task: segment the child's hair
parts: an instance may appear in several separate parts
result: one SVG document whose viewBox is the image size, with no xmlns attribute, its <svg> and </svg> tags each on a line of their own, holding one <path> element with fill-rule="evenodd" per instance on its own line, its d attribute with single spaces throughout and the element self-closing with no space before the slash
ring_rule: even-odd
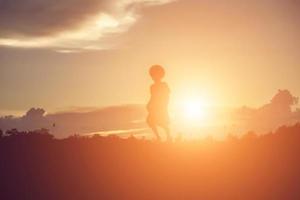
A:
<svg viewBox="0 0 300 200">
<path fill-rule="evenodd" d="M 159 65 L 154 65 L 150 68 L 149 73 L 150 75 L 153 79 L 158 80 L 162 79 L 165 75 L 165 71 L 163 67 Z"/>
</svg>

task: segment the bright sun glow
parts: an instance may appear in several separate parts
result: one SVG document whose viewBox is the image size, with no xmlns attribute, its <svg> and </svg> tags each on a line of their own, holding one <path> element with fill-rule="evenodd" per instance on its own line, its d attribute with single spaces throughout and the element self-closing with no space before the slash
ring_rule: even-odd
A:
<svg viewBox="0 0 300 200">
<path fill-rule="evenodd" d="M 204 121 L 207 116 L 206 110 L 205 107 L 205 103 L 202 98 L 190 97 L 190 98 L 184 99 L 181 104 L 181 107 L 182 111 L 181 111 L 183 119 L 186 122 L 184 123 L 190 124 L 197 125 Z"/>
<path fill-rule="evenodd" d="M 193 100 L 187 100 L 186 103 L 185 101 L 183 106 L 185 118 L 189 120 L 195 120 L 200 119 L 204 117 L 204 113 L 202 109 L 202 106 L 200 101 L 195 100 L 191 99 Z"/>
</svg>

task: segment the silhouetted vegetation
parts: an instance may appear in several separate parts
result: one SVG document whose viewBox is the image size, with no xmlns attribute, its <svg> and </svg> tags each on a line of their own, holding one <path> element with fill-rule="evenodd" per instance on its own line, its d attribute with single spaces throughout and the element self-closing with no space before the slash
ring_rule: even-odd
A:
<svg viewBox="0 0 300 200">
<path fill-rule="evenodd" d="M 83 137 L 76 135 L 60 140 L 56 139 L 45 129 L 35 131 L 23 132 L 13 129 L 0 134 L 0 199 L 61 199 L 65 200 L 70 199 L 168 199 L 256 199 L 300 199 L 300 155 L 300 123 L 290 127 L 284 126 L 273 133 L 258 136 L 254 132 L 250 132 L 241 138 L 229 135 L 226 141 L 217 141 L 210 139 L 199 141 L 183 141 L 172 143 L 162 143 L 140 140 L 134 138 L 122 139 L 115 136 L 103 137 L 99 136 Z"/>
</svg>

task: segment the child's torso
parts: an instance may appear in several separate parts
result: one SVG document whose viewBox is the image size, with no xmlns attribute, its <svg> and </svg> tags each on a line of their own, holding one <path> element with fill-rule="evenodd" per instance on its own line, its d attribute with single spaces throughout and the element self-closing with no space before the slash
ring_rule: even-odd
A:
<svg viewBox="0 0 300 200">
<path fill-rule="evenodd" d="M 151 87 L 151 97 L 149 103 L 149 109 L 152 110 L 160 109 L 161 110 L 167 110 L 168 105 L 169 101 L 169 95 L 170 91 L 168 86 L 166 83 L 162 82 L 158 83 L 154 83 Z"/>
</svg>

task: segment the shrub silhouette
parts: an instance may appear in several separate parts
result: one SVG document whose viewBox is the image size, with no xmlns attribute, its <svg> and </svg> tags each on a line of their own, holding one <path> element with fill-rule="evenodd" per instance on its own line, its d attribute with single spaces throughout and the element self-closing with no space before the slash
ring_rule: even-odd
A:
<svg viewBox="0 0 300 200">
<path fill-rule="evenodd" d="M 276 132 L 258 136 L 252 132 L 241 138 L 230 136 L 224 141 L 216 141 L 210 138 L 200 141 L 183 141 L 172 143 L 160 143 L 143 140 L 138 140 L 133 137 L 122 139 L 116 136 L 104 137 L 100 136 L 82 137 L 75 135 L 66 139 L 57 140 L 45 129 L 33 131 L 21 132 L 15 129 L 6 132 L 0 139 L 0 199 L 64 199 L 123 199 L 221 199 L 300 199 L 299 185 L 300 181 L 300 156 L 300 123 L 293 126 L 282 126 Z"/>
</svg>

